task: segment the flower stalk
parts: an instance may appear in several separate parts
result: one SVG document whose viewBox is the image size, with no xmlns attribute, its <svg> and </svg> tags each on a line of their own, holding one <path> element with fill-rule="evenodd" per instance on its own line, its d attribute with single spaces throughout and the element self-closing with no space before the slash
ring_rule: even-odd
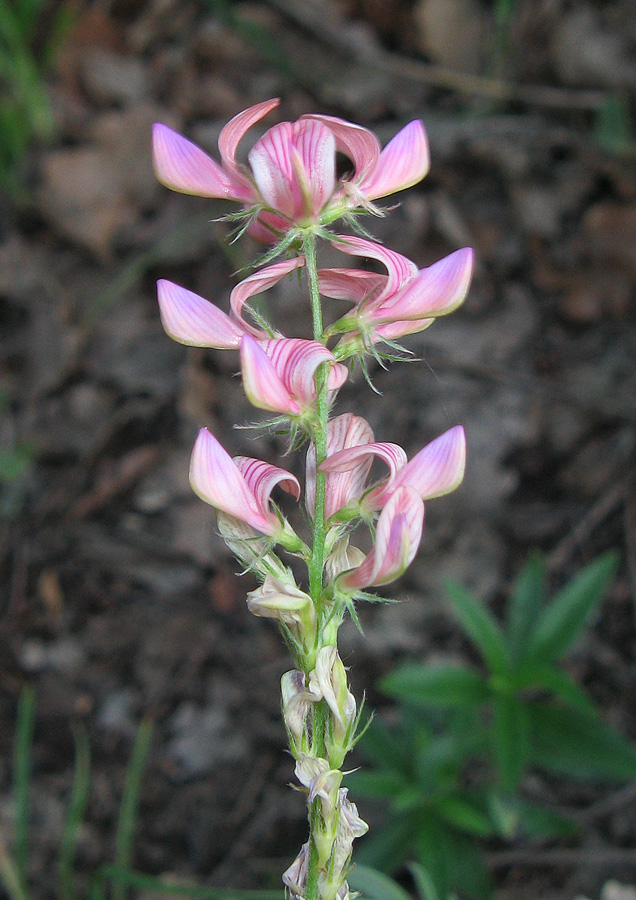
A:
<svg viewBox="0 0 636 900">
<path fill-rule="evenodd" d="M 332 233 L 329 227 L 338 219 L 351 226 L 359 213 L 382 215 L 374 201 L 416 184 L 428 171 L 428 151 L 423 124 L 412 121 L 383 150 L 372 132 L 331 116 L 309 116 L 272 126 L 250 151 L 247 166 L 237 162 L 238 146 L 248 129 L 279 105 L 272 99 L 242 112 L 223 128 L 219 140 L 220 164 L 187 140 L 161 124 L 154 127 L 154 164 L 159 180 L 173 190 L 236 201 L 242 205 L 243 230 L 270 247 L 262 261 L 268 263 L 232 289 L 228 313 L 186 289 L 163 280 L 157 285 L 161 315 L 166 332 L 180 343 L 238 353 L 244 390 L 253 406 L 275 416 L 273 423 L 288 430 L 291 447 L 307 440 L 305 502 L 310 534 L 303 540 L 273 497 L 281 491 L 298 501 L 303 491 L 295 475 L 265 461 L 239 456 L 232 458 L 204 426 L 195 442 L 190 473 L 192 487 L 201 498 L 216 509 L 219 530 L 229 548 L 261 584 L 247 595 L 247 606 L 255 615 L 276 620 L 296 666 L 281 679 L 282 710 L 299 787 L 307 796 L 309 838 L 282 877 L 290 900 L 348 900 L 353 842 L 368 830 L 343 784 L 345 758 L 357 740 L 360 712 L 338 652 L 338 630 L 346 611 L 357 621 L 355 601 L 378 599 L 368 589 L 392 582 L 404 572 L 417 553 L 423 529 L 425 502 L 455 489 L 462 480 L 465 460 L 464 430 L 458 425 L 425 446 L 410 460 L 399 445 L 377 441 L 367 420 L 349 412 L 329 417 L 337 395 L 356 362 L 364 368 L 366 357 L 395 359 L 396 340 L 421 330 L 462 304 L 472 272 L 472 250 L 465 248 L 426 269 L 366 238 Z M 311 338 L 285 338 L 266 314 L 251 309 L 250 300 L 304 267 L 312 326 Z M 317 243 L 325 238 L 342 254 L 377 260 L 386 270 L 386 275 L 351 267 L 318 269 Z M 350 309 L 324 327 L 322 295 L 347 302 Z M 306 585 L 298 584 L 284 554 L 302 558 L 307 568 Z M 370 531 L 373 548 L 365 555 L 354 543 L 358 529 Z M 388 475 L 370 484 L 369 476 L 375 456 L 388 466 Z M 337 179 L 336 152 L 351 159 L 351 174 Z"/>
</svg>

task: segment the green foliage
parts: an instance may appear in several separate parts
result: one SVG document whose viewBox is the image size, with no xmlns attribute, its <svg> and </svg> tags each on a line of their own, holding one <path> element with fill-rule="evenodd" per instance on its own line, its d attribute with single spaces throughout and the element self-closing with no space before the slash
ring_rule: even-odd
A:
<svg viewBox="0 0 636 900">
<path fill-rule="evenodd" d="M 418 859 L 440 900 L 453 894 L 483 900 L 491 895 L 491 886 L 478 845 L 481 838 L 570 837 L 577 832 L 574 824 L 556 812 L 527 802 L 521 794 L 524 777 L 531 768 L 587 779 L 616 780 L 636 778 L 636 750 L 605 723 L 585 693 L 559 664 L 580 636 L 614 576 L 617 564 L 615 553 L 605 553 L 584 568 L 552 598 L 548 597 L 545 563 L 539 555 L 531 556 L 514 585 L 501 625 L 484 604 L 456 584 L 447 585 L 451 611 L 483 661 L 483 668 L 458 664 L 428 666 L 411 662 L 401 666 L 383 678 L 380 689 L 399 701 L 397 724 L 391 728 L 374 719 L 360 748 L 375 766 L 351 777 L 354 792 L 388 802 L 391 813 L 387 825 L 365 841 L 360 856 L 362 861 L 391 873 L 408 858 Z"/>
<path fill-rule="evenodd" d="M 21 179 L 21 166 L 25 152 L 33 142 L 50 140 L 54 132 L 54 120 L 44 84 L 44 77 L 72 21 L 71 7 L 65 4 L 61 5 L 47 26 L 45 36 L 38 34 L 44 10 L 44 0 L 0 0 L 0 187 L 12 194 L 18 193 Z M 36 49 L 36 38 L 43 38 L 43 44 Z"/>
</svg>

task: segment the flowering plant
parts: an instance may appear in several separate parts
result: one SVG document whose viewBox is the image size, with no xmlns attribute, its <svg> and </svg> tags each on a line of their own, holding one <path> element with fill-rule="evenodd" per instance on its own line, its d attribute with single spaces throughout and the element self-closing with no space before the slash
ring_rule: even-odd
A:
<svg viewBox="0 0 636 900">
<path fill-rule="evenodd" d="M 159 180 L 172 190 L 238 201 L 243 230 L 271 247 L 261 261 L 263 267 L 239 283 L 231 293 L 228 314 L 189 290 L 162 279 L 157 288 L 165 332 L 183 344 L 238 351 L 244 390 L 252 405 L 275 415 L 266 423 L 288 431 L 293 448 L 307 442 L 305 492 L 308 538 L 299 535 L 272 496 L 278 487 L 299 501 L 302 487 L 294 474 L 263 461 L 241 456 L 232 459 L 212 433 L 203 427 L 196 440 L 189 473 L 194 492 L 216 509 L 219 531 L 234 554 L 261 582 L 246 598 L 251 613 L 276 620 L 291 652 L 295 667 L 281 678 L 282 708 L 299 787 L 308 797 L 309 838 L 282 877 L 291 900 L 347 900 L 353 841 L 368 830 L 342 784 L 344 759 L 358 738 L 361 711 L 351 691 L 337 645 L 338 629 L 347 611 L 356 621 L 355 600 L 380 600 L 368 590 L 398 579 L 416 555 L 424 526 L 424 502 L 452 491 L 462 480 L 465 461 L 464 431 L 457 425 L 425 446 L 409 461 L 401 446 L 376 441 L 370 424 L 354 413 L 330 414 L 338 393 L 357 361 L 364 367 L 366 358 L 398 359 L 400 338 L 422 330 L 463 303 L 471 277 L 472 251 L 466 247 L 426 269 L 365 237 L 333 233 L 329 227 L 339 219 L 355 229 L 359 213 L 383 214 L 374 201 L 420 182 L 429 168 L 426 134 L 419 120 L 404 127 L 383 150 L 372 132 L 338 118 L 312 115 L 272 126 L 249 152 L 247 167 L 236 160 L 239 143 L 249 128 L 279 104 L 272 99 L 240 113 L 223 128 L 219 140 L 220 164 L 165 125 L 156 124 L 153 137 L 154 164 Z M 262 315 L 250 309 L 249 301 L 287 277 L 304 272 L 314 333 L 307 339 L 285 337 Z M 386 269 L 386 275 L 352 268 L 317 269 L 317 240 L 326 239 L 342 254 L 376 260 Z M 348 312 L 332 323 L 323 323 L 322 295 L 349 302 Z M 300 584 L 279 550 L 304 562 L 307 572 L 305 584 Z M 369 530 L 373 544 L 366 555 L 351 541 L 358 526 Z M 389 474 L 369 484 L 374 456 L 387 465 Z M 336 175 L 337 152 L 351 160 L 351 173 L 338 179 Z"/>
</svg>

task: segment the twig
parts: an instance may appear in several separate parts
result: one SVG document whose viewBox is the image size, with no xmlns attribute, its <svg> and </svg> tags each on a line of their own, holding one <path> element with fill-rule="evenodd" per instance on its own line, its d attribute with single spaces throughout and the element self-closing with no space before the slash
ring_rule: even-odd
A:
<svg viewBox="0 0 636 900">
<path fill-rule="evenodd" d="M 304 0 L 303 4 L 292 0 L 267 0 L 270 4 L 332 49 L 364 66 L 370 67 L 400 78 L 498 102 L 519 102 L 527 105 L 555 109 L 572 109 L 597 110 L 607 101 L 607 93 L 595 90 L 573 90 L 537 84 L 527 85 L 515 84 L 488 77 L 479 76 L 405 57 L 389 52 L 365 39 L 364 43 L 343 17 L 338 15 L 331 4 L 327 7 L 321 0 Z"/>
<path fill-rule="evenodd" d="M 545 868 L 558 867 L 623 866 L 636 867 L 636 850 L 632 849 L 609 848 L 595 849 L 586 847 L 574 849 L 558 849 L 538 850 L 534 848 L 516 849 L 492 853 L 487 855 L 487 862 L 490 867 L 496 869 L 511 866 L 523 866 Z"/>
<path fill-rule="evenodd" d="M 571 532 L 562 539 L 546 560 L 548 569 L 552 571 L 560 570 L 579 547 L 585 543 L 596 529 L 618 508 L 625 498 L 626 488 L 624 482 L 619 482 L 611 487 L 588 511 Z"/>
</svg>

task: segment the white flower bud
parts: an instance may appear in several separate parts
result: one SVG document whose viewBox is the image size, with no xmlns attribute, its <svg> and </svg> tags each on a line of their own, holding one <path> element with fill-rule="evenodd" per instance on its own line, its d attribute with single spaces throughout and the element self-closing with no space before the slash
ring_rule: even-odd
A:
<svg viewBox="0 0 636 900">
<path fill-rule="evenodd" d="M 308 865 L 309 857 L 309 843 L 307 842 L 302 847 L 298 855 L 294 861 L 283 874 L 282 879 L 287 888 L 291 891 L 293 896 L 302 898 L 304 894 L 307 880 Z"/>
<path fill-rule="evenodd" d="M 354 696 L 349 690 L 345 668 L 338 654 L 337 648 L 333 646 L 322 647 L 317 655 L 315 669 L 311 672 L 309 687 L 310 691 L 323 697 L 331 710 L 333 718 L 333 734 L 339 740 L 343 739 L 352 725 L 356 715 L 356 702 Z"/>
<path fill-rule="evenodd" d="M 340 574 L 351 569 L 358 568 L 365 558 L 365 554 L 356 547 L 349 544 L 349 537 L 344 537 L 337 541 L 327 559 L 325 565 L 325 569 L 326 579 L 328 583 L 333 583 Z"/>
<path fill-rule="evenodd" d="M 311 597 L 296 586 L 291 574 L 283 579 L 268 574 L 262 585 L 255 590 L 248 593 L 247 598 L 248 609 L 257 616 L 277 619 L 300 632 L 300 636 L 304 638 L 306 631 L 313 631 L 316 619 L 314 606 Z"/>
</svg>

